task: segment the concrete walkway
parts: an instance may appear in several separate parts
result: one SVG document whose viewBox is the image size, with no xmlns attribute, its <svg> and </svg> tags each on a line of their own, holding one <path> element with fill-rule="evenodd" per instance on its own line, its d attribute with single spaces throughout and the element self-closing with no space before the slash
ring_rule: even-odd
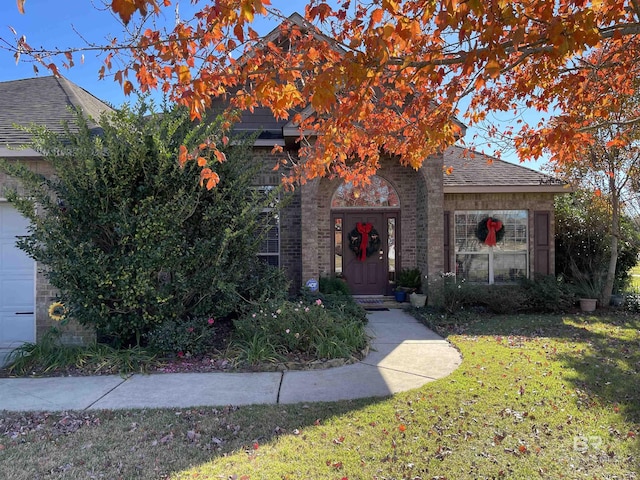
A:
<svg viewBox="0 0 640 480">
<path fill-rule="evenodd" d="M 252 373 L 205 373 L 133 375 L 126 378 L 118 376 L 35 378 L 0 379 L 0 410 L 22 411 L 33 410 L 59 411 L 64 410 L 146 408 L 266 404 L 326 401 L 385 396 L 419 387 L 431 381 L 447 376 L 461 364 L 461 356 L 450 344 L 401 310 L 369 312 L 368 332 L 373 338 L 369 355 L 359 363 L 323 370 Z"/>
</svg>

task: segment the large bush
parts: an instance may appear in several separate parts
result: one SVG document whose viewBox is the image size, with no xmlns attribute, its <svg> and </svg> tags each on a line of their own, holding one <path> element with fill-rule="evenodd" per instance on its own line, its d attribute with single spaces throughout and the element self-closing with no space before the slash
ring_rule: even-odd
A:
<svg viewBox="0 0 640 480">
<path fill-rule="evenodd" d="M 587 286 L 596 291 L 601 289 L 607 272 L 611 247 L 608 233 L 611 227 L 611 216 L 606 199 L 595 197 L 592 192 L 578 191 L 570 195 L 563 195 L 556 198 L 555 210 L 556 226 L 556 273 L 563 276 L 567 281 L 583 287 Z M 614 290 L 620 291 L 626 286 L 630 269 L 636 264 L 640 248 L 640 235 L 629 217 L 622 215 L 620 224 L 621 236 L 619 240 L 619 250 L 615 278 Z"/>
<path fill-rule="evenodd" d="M 266 205 L 275 203 L 277 191 L 261 192 L 250 187 L 260 166 L 251 159 L 249 144 L 226 149 L 227 161 L 214 166 L 222 181 L 210 191 L 199 184 L 199 168 L 195 162 L 188 162 L 182 169 L 177 162 L 180 145 L 194 151 L 208 139 L 219 140 L 220 131 L 216 122 L 191 123 L 187 112 L 179 110 L 151 116 L 142 104 L 135 111 L 125 108 L 112 116 L 101 118 L 101 135 L 95 135 L 80 114 L 75 125 L 60 136 L 43 129 L 35 129 L 35 147 L 55 168 L 58 176 L 47 179 L 18 164 L 4 164 L 4 169 L 21 180 L 25 188 L 24 195 L 9 194 L 9 198 L 32 223 L 29 237 L 19 240 L 19 247 L 44 266 L 51 284 L 58 289 L 70 316 L 84 325 L 93 326 L 119 343 L 139 342 L 143 335 L 158 328 L 165 321 L 187 321 L 193 318 L 224 317 L 240 309 L 242 303 L 262 294 L 264 277 L 268 277 L 270 292 L 285 289 L 282 275 L 269 273 L 256 257 L 265 224 L 264 213 Z"/>
</svg>

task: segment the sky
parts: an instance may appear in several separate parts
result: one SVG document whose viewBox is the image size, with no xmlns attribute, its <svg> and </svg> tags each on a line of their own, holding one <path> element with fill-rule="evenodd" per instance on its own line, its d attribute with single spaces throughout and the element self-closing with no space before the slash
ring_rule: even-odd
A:
<svg viewBox="0 0 640 480">
<path fill-rule="evenodd" d="M 65 0 L 65 2 L 55 2 L 51 0 L 25 0 L 25 15 L 21 15 L 18 11 L 15 0 L 0 0 L 0 47 L 4 40 L 16 43 L 11 27 L 21 35 L 25 35 L 27 43 L 34 48 L 42 46 L 63 48 L 84 46 L 88 43 L 103 44 L 114 36 L 121 37 L 123 27 L 113 15 L 109 9 L 104 7 L 102 0 Z M 59 67 L 62 75 L 100 99 L 116 107 L 126 102 L 136 102 L 136 96 L 125 96 L 120 85 L 110 77 L 100 80 L 98 72 L 103 64 L 105 55 L 100 52 L 86 52 L 82 63 L 79 55 L 74 57 L 75 66 L 67 70 Z M 35 77 L 34 63 L 24 56 L 17 64 L 11 52 L 0 48 L 0 82 Z M 272 5 L 280 10 L 283 14 L 288 15 L 296 11 L 303 13 L 305 2 L 301 0 L 272 0 Z M 262 19 L 253 26 L 260 34 L 266 34 L 278 25 L 278 21 Z M 185 19 L 190 18 L 189 12 L 194 10 L 189 0 L 174 0 L 171 4 L 178 5 L 180 16 Z M 528 162 L 524 166 L 539 170 L 544 162 Z M 518 159 L 512 155 L 504 155 L 503 159 L 518 164 Z M 38 66 L 40 76 L 52 74 L 44 67 Z M 171 27 L 175 20 L 174 12 L 170 18 L 164 19 Z M 466 137 L 470 142 L 473 132 L 469 131 Z M 485 152 L 490 154 L 492 150 L 484 148 Z"/>
</svg>

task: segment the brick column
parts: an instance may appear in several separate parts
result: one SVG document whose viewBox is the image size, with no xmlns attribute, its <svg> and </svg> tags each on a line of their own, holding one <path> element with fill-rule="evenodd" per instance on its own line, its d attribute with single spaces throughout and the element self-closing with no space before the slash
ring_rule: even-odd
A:
<svg viewBox="0 0 640 480">
<path fill-rule="evenodd" d="M 301 186 L 301 200 L 302 222 L 301 228 L 302 282 L 302 286 L 311 278 L 318 280 L 320 271 L 319 266 L 318 249 L 318 195 L 319 179 L 316 179 Z"/>
<path fill-rule="evenodd" d="M 422 280 L 428 295 L 429 305 L 442 305 L 443 298 L 442 280 L 440 276 L 444 268 L 444 204 L 443 181 L 443 157 L 441 153 L 426 159 L 421 168 L 420 172 L 426 186 L 426 222 L 427 226 L 426 233 L 426 264 L 422 269 L 423 273 L 427 278 Z"/>
</svg>

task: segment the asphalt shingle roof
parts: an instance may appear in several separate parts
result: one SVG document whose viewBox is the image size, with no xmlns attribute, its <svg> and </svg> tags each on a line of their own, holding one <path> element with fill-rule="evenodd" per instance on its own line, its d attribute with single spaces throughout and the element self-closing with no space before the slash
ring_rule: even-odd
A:
<svg viewBox="0 0 640 480">
<path fill-rule="evenodd" d="M 507 188 L 511 187 L 547 190 L 564 188 L 564 182 L 546 174 L 521 165 L 510 163 L 503 160 L 476 152 L 471 152 L 457 146 L 449 147 L 444 153 L 443 158 L 445 168 L 451 167 L 453 171 L 449 174 L 445 174 L 443 179 L 445 191 L 463 192 L 466 188 L 478 187 L 495 188 Z"/>
<path fill-rule="evenodd" d="M 27 144 L 30 140 L 30 135 L 13 125 L 27 126 L 31 124 L 43 125 L 56 132 L 62 132 L 62 126 L 64 122 L 73 122 L 74 116 L 69 107 L 75 107 L 80 109 L 89 117 L 98 120 L 103 112 L 112 111 L 112 108 L 82 88 L 63 78 L 57 78 L 53 76 L 48 76 L 20 80 L 0 82 L 0 148 L 4 149 L 8 146 L 15 147 Z"/>
</svg>

